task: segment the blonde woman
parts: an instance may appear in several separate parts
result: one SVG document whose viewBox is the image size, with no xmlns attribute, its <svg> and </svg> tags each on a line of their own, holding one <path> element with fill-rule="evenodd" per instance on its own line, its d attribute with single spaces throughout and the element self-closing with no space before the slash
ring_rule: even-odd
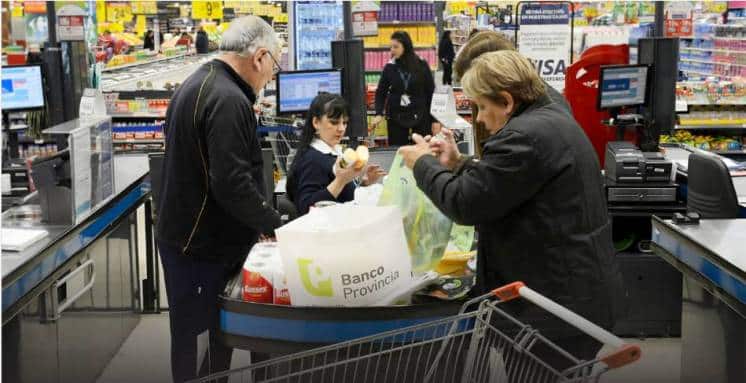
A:
<svg viewBox="0 0 746 383">
<path fill-rule="evenodd" d="M 573 118 L 547 95 L 546 86 L 528 60 L 517 52 L 505 50 L 483 54 L 474 60 L 462 79 L 465 92 L 478 107 L 476 121 L 484 125 L 489 134 L 483 145 L 481 159 L 466 159 L 459 154 L 451 133 L 444 128 L 445 141 L 415 136 L 416 144 L 399 149 L 407 166 L 413 168 L 417 184 L 441 211 L 458 223 L 476 226 L 479 235 L 477 293 L 511 282 L 519 280 L 601 326 L 611 328 L 615 316 L 612 303 L 624 300 L 615 296 L 621 289 L 621 278 L 614 260 L 610 226 L 601 181 L 599 164 L 591 144 Z M 559 324 L 542 314 L 517 307 L 518 314 L 530 321 L 541 321 L 540 329 L 550 328 L 549 337 L 578 358 L 593 359 L 601 346 L 595 341 Z M 571 364 L 566 358 L 547 352 L 546 356 L 557 369 Z"/>
</svg>

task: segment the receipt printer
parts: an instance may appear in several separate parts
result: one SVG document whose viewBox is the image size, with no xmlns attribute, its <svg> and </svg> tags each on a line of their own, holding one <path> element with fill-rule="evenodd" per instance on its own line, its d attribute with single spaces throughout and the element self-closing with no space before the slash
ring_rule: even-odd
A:
<svg viewBox="0 0 746 383">
<path fill-rule="evenodd" d="M 622 141 L 616 141 L 607 143 L 605 158 L 605 171 L 606 177 L 615 183 L 619 184 L 640 183 L 669 183 L 673 181 L 673 164 L 660 153 L 654 152 L 648 153 L 644 153 L 631 143 Z"/>
</svg>

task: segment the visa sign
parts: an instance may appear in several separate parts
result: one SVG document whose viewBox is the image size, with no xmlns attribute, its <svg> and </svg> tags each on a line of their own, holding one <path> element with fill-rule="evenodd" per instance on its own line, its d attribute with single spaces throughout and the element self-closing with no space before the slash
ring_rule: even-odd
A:
<svg viewBox="0 0 746 383">
<path fill-rule="evenodd" d="M 566 68 L 571 59 L 571 28 L 570 5 L 563 3 L 530 3 L 522 4 L 519 13 L 519 26 L 517 43 L 519 52 L 531 59 L 535 66 L 538 74 L 551 86 L 561 92 L 564 88 Z"/>
</svg>

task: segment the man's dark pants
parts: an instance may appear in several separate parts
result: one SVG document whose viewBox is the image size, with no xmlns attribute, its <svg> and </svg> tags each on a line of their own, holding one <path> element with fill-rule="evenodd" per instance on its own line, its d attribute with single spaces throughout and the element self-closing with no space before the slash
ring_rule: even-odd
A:
<svg viewBox="0 0 746 383">
<path fill-rule="evenodd" d="M 173 380 L 178 383 L 197 377 L 197 336 L 206 330 L 209 330 L 209 347 L 208 354 L 200 368 L 199 376 L 229 369 L 233 350 L 224 346 L 216 339 L 219 323 L 218 295 L 222 293 L 229 279 L 239 271 L 235 266 L 229 267 L 220 263 L 203 261 L 183 254 L 180 249 L 159 241 L 158 246 L 163 266 L 169 309 L 171 337 L 171 364 Z"/>
</svg>

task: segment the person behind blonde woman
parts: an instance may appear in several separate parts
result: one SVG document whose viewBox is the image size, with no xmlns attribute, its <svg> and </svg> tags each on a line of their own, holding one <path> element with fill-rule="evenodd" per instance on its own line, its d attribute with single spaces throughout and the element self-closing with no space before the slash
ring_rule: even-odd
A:
<svg viewBox="0 0 746 383">
<path fill-rule="evenodd" d="M 484 125 L 489 135 L 483 145 L 481 159 L 468 159 L 459 154 L 451 131 L 443 129 L 446 140 L 434 140 L 427 137 L 414 137 L 416 144 L 399 148 L 406 165 L 413 169 L 417 185 L 442 212 L 459 224 L 476 226 L 479 236 L 476 294 L 515 281 L 521 281 L 573 311 L 608 329 L 612 327 L 619 303 L 623 302 L 620 273 L 614 259 L 610 225 L 601 180 L 599 163 L 590 142 L 573 118 L 547 96 L 547 88 L 527 58 L 512 50 L 484 53 L 474 60 L 462 79 L 463 90 L 479 108 L 475 119 Z M 601 346 L 591 338 L 552 320 L 540 311 L 533 311 L 530 306 L 514 308 L 518 314 L 541 329 L 555 342 L 575 356 L 584 359 L 593 359 Z M 569 361 L 548 351 L 546 358 L 556 368 L 569 367 Z"/>
</svg>

